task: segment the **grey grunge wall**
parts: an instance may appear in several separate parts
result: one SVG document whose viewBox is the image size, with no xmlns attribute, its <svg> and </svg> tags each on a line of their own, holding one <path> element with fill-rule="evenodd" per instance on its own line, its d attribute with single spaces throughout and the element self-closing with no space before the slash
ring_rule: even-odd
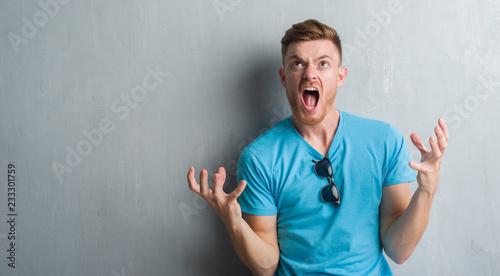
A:
<svg viewBox="0 0 500 276">
<path fill-rule="evenodd" d="M 344 65 L 348 67 L 348 76 L 337 97 L 337 108 L 359 115 L 390 122 L 404 134 L 413 160 L 419 161 L 419 153 L 408 139 L 412 131 L 428 139 L 440 116 L 448 122 L 451 136 L 442 169 L 440 185 L 433 204 L 429 226 L 413 255 L 403 266 L 390 262 L 395 275 L 500 275 L 500 192 L 498 163 L 500 131 L 498 124 L 500 117 L 500 4 L 496 1 L 397 1 L 261 1 L 227 0 L 193 1 L 41 0 L 37 1 L 3 1 L 0 10 L 0 200 L 0 275 L 98 275 L 121 276 L 158 275 L 251 275 L 236 256 L 224 227 L 213 210 L 188 189 L 186 176 L 189 166 L 207 169 L 212 176 L 219 166 L 227 167 L 229 181 L 224 188 L 230 192 L 236 185 L 236 163 L 242 148 L 291 112 L 277 75 L 281 62 L 279 42 L 285 30 L 297 22 L 313 17 L 336 28 L 344 44 Z"/>
</svg>

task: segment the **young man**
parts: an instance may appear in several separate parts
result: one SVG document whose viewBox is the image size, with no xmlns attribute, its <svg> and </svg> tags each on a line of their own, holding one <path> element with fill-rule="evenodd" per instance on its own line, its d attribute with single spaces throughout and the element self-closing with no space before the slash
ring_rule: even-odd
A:
<svg viewBox="0 0 500 276">
<path fill-rule="evenodd" d="M 227 227 L 237 254 L 255 275 L 392 275 L 390 268 L 382 253 L 382 249 L 397 263 L 402 263 L 409 258 L 426 229 L 432 200 L 438 185 L 440 167 L 449 135 L 444 121 L 439 119 L 435 132 L 437 140 L 433 137 L 429 139 L 431 150 L 426 149 L 421 139 L 415 134 L 411 135 L 412 142 L 422 153 L 421 163 L 411 162 L 403 137 L 396 129 L 387 123 L 363 118 L 338 110 L 335 103 L 336 92 L 346 79 L 347 67 L 341 67 L 341 42 L 335 30 L 315 20 L 307 20 L 287 30 L 282 40 L 283 68 L 279 68 L 279 75 L 294 115 L 280 122 L 245 148 L 240 157 L 237 173 L 241 184 L 229 195 L 222 190 L 225 179 L 225 170 L 220 168 L 213 181 L 213 188 L 209 189 L 206 169 L 200 172 L 200 185 L 196 181 L 193 168 L 189 168 L 188 179 L 190 189 L 203 197 L 217 212 Z M 414 194 L 410 194 L 408 182 L 416 179 L 412 169 L 418 170 L 418 187 Z"/>
</svg>

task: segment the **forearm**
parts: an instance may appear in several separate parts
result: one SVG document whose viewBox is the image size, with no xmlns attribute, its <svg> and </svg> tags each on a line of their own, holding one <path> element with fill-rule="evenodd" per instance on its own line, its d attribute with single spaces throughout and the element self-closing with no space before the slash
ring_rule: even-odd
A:
<svg viewBox="0 0 500 276">
<path fill-rule="evenodd" d="M 434 192 L 423 191 L 420 187 L 414 193 L 408 206 L 402 215 L 390 225 L 381 238 L 387 255 L 398 264 L 404 263 L 409 258 L 416 247 L 427 227 L 428 223 L 432 200 L 434 196 Z"/>
<path fill-rule="evenodd" d="M 236 252 L 245 265 L 251 270 L 254 275 L 274 275 L 279 261 L 279 249 L 274 246 L 257 235 L 248 224 L 245 220 L 242 219 L 232 225 L 226 225 Z"/>
</svg>

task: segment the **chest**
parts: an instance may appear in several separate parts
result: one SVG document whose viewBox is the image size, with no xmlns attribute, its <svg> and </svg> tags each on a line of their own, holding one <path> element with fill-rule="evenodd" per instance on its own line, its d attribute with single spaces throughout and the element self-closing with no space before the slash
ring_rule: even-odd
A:
<svg viewBox="0 0 500 276">
<path fill-rule="evenodd" d="M 327 179 L 319 177 L 314 170 L 314 163 L 311 158 L 303 158 L 303 160 L 296 160 L 287 166 L 282 163 L 274 173 L 275 194 L 280 219 L 285 220 L 289 218 L 308 217 L 312 214 L 329 216 L 334 213 L 345 211 L 349 213 L 361 211 L 371 217 L 378 211 L 382 193 L 382 185 L 384 178 L 384 166 L 377 156 L 368 150 L 352 149 L 347 147 L 339 149 L 331 158 L 332 168 L 334 181 L 338 188 L 341 199 L 341 206 L 323 202 L 320 191 L 329 183 Z"/>
</svg>

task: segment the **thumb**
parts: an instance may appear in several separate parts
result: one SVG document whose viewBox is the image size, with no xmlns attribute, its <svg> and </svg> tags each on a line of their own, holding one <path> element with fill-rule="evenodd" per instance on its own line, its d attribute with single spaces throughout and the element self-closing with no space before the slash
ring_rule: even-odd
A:
<svg viewBox="0 0 500 276">
<path fill-rule="evenodd" d="M 241 195 L 245 188 L 247 183 L 246 182 L 245 180 L 242 180 L 239 184 L 237 188 L 229 195 L 231 200 L 235 200 Z"/>
<path fill-rule="evenodd" d="M 420 171 L 422 170 L 422 165 L 419 163 L 413 162 L 415 161 L 410 161 L 409 164 L 410 167 L 415 170 Z"/>
</svg>

